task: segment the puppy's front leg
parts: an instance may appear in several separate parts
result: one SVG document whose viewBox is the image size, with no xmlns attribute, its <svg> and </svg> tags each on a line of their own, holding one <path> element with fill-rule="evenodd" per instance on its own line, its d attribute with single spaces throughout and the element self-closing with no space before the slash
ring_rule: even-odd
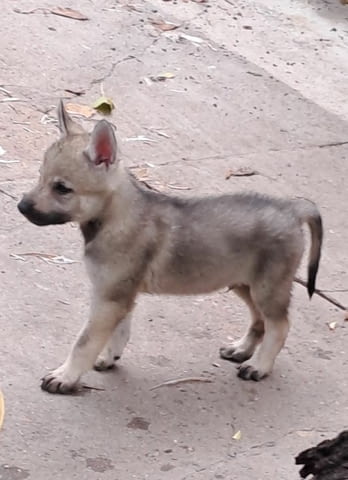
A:
<svg viewBox="0 0 348 480">
<path fill-rule="evenodd" d="M 89 320 L 81 331 L 66 361 L 58 368 L 44 377 L 42 381 L 41 388 L 51 393 L 59 393 L 64 394 L 73 392 L 77 388 L 78 382 L 82 374 L 91 369 L 98 355 L 101 351 L 117 325 L 128 313 L 131 309 L 132 302 L 126 301 L 108 301 L 100 299 L 96 299 L 93 304 Z"/>
</svg>

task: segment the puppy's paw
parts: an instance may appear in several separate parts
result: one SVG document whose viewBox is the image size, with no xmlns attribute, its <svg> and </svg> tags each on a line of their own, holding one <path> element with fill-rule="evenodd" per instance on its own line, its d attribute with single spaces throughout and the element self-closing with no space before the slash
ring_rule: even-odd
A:
<svg viewBox="0 0 348 480">
<path fill-rule="evenodd" d="M 72 375 L 62 364 L 62 366 L 46 375 L 42 380 L 41 389 L 50 393 L 67 394 L 73 393 L 77 391 L 79 386 L 79 377 Z"/>
<path fill-rule="evenodd" d="M 221 347 L 219 352 L 222 359 L 227 360 L 232 362 L 241 363 L 251 358 L 252 354 L 249 352 L 238 346 L 230 345 L 232 346 L 225 347 Z"/>
<path fill-rule="evenodd" d="M 115 366 L 115 362 L 121 357 L 117 356 L 104 356 L 102 353 L 97 359 L 94 365 L 94 369 L 97 371 L 107 371 L 113 369 Z"/>
<path fill-rule="evenodd" d="M 244 380 L 248 380 L 259 381 L 269 375 L 270 371 L 267 371 L 262 369 L 255 366 L 250 362 L 243 362 L 238 368 L 238 377 Z"/>
</svg>

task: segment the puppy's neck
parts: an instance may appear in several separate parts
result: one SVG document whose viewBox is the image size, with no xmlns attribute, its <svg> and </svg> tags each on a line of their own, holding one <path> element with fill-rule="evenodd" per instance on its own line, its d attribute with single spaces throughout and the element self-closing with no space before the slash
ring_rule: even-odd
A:
<svg viewBox="0 0 348 480">
<path fill-rule="evenodd" d="M 125 218 L 129 217 L 128 212 L 129 208 L 133 208 L 133 214 L 136 208 L 139 192 L 135 185 L 130 173 L 120 161 L 116 171 L 111 173 L 109 181 L 109 188 L 99 211 L 94 214 L 88 219 L 80 223 L 80 228 L 86 245 L 94 240 L 105 224 L 122 222 Z"/>
</svg>

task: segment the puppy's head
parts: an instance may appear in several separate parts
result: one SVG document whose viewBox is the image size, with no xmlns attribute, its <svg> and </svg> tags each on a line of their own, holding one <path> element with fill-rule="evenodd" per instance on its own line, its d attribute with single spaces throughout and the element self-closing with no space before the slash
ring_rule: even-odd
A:
<svg viewBox="0 0 348 480">
<path fill-rule="evenodd" d="M 40 169 L 40 175 L 37 185 L 28 193 L 24 195 L 18 206 L 19 211 L 30 221 L 39 226 L 55 224 L 62 224 L 70 221 L 82 223 L 98 216 L 103 210 L 111 194 L 118 168 L 116 138 L 111 124 L 104 120 L 97 123 L 92 133 L 88 134 L 81 126 L 72 120 L 66 111 L 61 101 L 58 108 L 58 120 L 61 137 L 49 147 L 45 153 L 43 162 Z"/>
</svg>

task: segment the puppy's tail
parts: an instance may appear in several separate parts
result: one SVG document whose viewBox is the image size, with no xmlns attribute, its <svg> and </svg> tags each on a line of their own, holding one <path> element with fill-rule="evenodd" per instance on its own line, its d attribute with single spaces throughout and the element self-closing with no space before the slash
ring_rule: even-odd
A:
<svg viewBox="0 0 348 480">
<path fill-rule="evenodd" d="M 302 223 L 307 223 L 309 227 L 311 235 L 311 243 L 308 268 L 307 290 L 310 298 L 311 298 L 315 290 L 315 283 L 320 261 L 323 236 L 323 228 L 321 215 L 316 205 L 308 199 L 295 199 L 295 209 Z"/>
</svg>

